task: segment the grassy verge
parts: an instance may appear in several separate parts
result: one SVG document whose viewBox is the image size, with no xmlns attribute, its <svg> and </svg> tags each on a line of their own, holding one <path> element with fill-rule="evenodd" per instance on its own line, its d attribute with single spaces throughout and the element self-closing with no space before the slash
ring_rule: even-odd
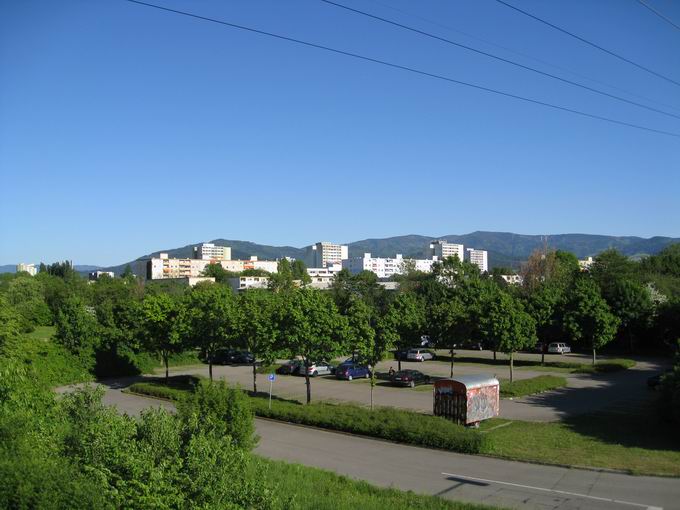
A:
<svg viewBox="0 0 680 510">
<path fill-rule="evenodd" d="M 564 377 L 549 375 L 542 375 L 536 377 L 510 382 L 505 380 L 501 380 L 500 385 L 500 396 L 506 398 L 515 398 L 539 393 L 567 386 L 567 381 Z"/>
<path fill-rule="evenodd" d="M 264 477 L 275 486 L 280 494 L 290 497 L 287 507 L 294 509 L 327 510 L 354 510 L 359 507 L 363 510 L 404 509 L 439 510 L 479 510 L 488 509 L 492 507 L 449 501 L 436 497 L 417 494 L 410 491 L 406 492 L 393 489 L 380 488 L 363 481 L 358 481 L 324 470 L 256 457 L 252 467 L 258 477 Z"/>
<path fill-rule="evenodd" d="M 636 475 L 660 475 L 680 477 L 680 439 L 672 426 L 660 421 L 656 409 L 650 404 L 649 409 L 612 413 L 602 412 L 579 416 L 560 422 L 540 423 L 494 419 L 483 423 L 480 430 L 484 431 L 502 424 L 510 424 L 487 432 L 492 446 L 491 455 L 514 460 L 622 470 Z"/>
<path fill-rule="evenodd" d="M 479 453 L 489 450 L 487 438 L 475 430 L 470 430 L 445 419 L 415 412 L 390 408 L 377 408 L 371 411 L 359 406 L 348 404 L 315 403 L 308 405 L 302 405 L 297 402 L 277 399 L 273 400 L 270 409 L 268 399 L 260 397 L 251 397 L 251 403 L 254 411 L 257 416 L 334 430 L 352 433 L 420 446 L 431 447 L 466 453 Z M 178 400 L 191 391 L 196 379 L 189 376 L 174 380 L 168 387 L 161 381 L 135 383 L 129 387 L 129 391 L 172 400 Z"/>
<path fill-rule="evenodd" d="M 272 364 L 266 365 L 262 365 L 256 368 L 256 372 L 259 374 L 267 374 L 276 373 L 276 370 L 282 365 L 278 363 L 274 363 Z"/>
<path fill-rule="evenodd" d="M 540 359 L 534 360 L 514 360 L 514 368 L 533 370 L 548 371 L 568 373 L 609 373 L 628 369 L 634 367 L 636 363 L 634 360 L 621 358 L 603 360 L 595 364 L 566 361 L 547 361 L 541 365 Z M 456 355 L 454 359 L 454 364 L 464 364 L 489 367 L 508 366 L 509 360 L 503 355 L 499 353 L 498 359 L 469 356 L 460 356 Z M 450 356 L 438 354 L 435 361 L 441 362 L 450 363 Z"/>
</svg>

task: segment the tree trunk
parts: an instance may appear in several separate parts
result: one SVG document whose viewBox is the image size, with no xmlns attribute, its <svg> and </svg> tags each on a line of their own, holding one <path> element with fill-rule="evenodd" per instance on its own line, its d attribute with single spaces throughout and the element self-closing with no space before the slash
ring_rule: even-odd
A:
<svg viewBox="0 0 680 510">
<path fill-rule="evenodd" d="M 450 351 L 450 378 L 453 378 L 454 370 L 454 351 L 452 348 Z"/>
<path fill-rule="evenodd" d="M 592 361 L 593 367 L 596 363 L 596 350 L 594 347 L 592 350 Z"/>
<path fill-rule="evenodd" d="M 168 384 L 169 380 L 169 369 L 168 356 L 169 355 L 165 354 L 163 356 L 165 367 L 165 381 L 166 385 Z"/>
<path fill-rule="evenodd" d="M 497 352 L 495 348 L 494 347 L 493 354 L 493 358 L 495 362 L 497 359 Z"/>
<path fill-rule="evenodd" d="M 544 365 L 545 361 L 545 351 L 543 347 L 541 354 L 542 354 L 541 361 L 541 365 Z"/>
<path fill-rule="evenodd" d="M 254 358 L 252 366 L 253 384 L 253 390 L 255 395 L 257 395 L 257 383 L 256 378 L 257 374 L 256 369 L 256 362 Z"/>
<path fill-rule="evenodd" d="M 209 360 L 209 378 L 212 383 L 213 380 L 213 367 L 212 356 Z"/>
<path fill-rule="evenodd" d="M 373 410 L 373 390 L 375 383 L 375 374 L 373 371 L 371 375 L 370 388 L 370 409 Z"/>
<path fill-rule="evenodd" d="M 401 359 L 399 359 L 398 362 L 398 371 L 401 371 Z"/>
<path fill-rule="evenodd" d="M 306 364 L 305 365 L 306 392 L 306 403 L 309 404 L 311 403 L 311 384 L 309 375 Z"/>
<path fill-rule="evenodd" d="M 511 384 L 513 382 L 514 370 L 514 352 L 510 352 L 510 380 Z"/>
</svg>

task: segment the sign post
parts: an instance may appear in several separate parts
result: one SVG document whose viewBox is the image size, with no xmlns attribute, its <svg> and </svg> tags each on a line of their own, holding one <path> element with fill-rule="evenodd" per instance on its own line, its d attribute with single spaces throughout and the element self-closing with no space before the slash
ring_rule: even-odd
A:
<svg viewBox="0 0 680 510">
<path fill-rule="evenodd" d="M 270 383 L 269 394 L 269 409 L 271 409 L 272 389 L 273 383 L 275 379 L 275 374 L 271 373 L 273 374 L 269 374 L 268 379 Z"/>
</svg>

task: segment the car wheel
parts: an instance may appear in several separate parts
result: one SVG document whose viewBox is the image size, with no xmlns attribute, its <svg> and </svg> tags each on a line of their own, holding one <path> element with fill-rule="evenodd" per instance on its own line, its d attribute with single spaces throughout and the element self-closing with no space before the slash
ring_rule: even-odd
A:
<svg viewBox="0 0 680 510">
<path fill-rule="evenodd" d="M 312 374 L 313 378 L 314 377 L 318 376 L 318 371 L 314 371 Z"/>
<path fill-rule="evenodd" d="M 348 375 L 348 381 L 352 381 L 353 377 L 350 375 Z"/>
<path fill-rule="evenodd" d="M 411 381 L 409 385 L 411 389 L 412 388 L 415 388 L 416 384 L 415 386 L 415 381 Z"/>
</svg>

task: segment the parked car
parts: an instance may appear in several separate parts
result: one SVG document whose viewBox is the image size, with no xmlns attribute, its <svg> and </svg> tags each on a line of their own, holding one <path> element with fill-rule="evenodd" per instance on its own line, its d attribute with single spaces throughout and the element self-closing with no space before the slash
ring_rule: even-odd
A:
<svg viewBox="0 0 680 510">
<path fill-rule="evenodd" d="M 402 349 L 400 350 L 396 350 L 394 353 L 394 359 L 397 361 L 407 361 L 407 357 L 409 350 L 407 349 Z"/>
<path fill-rule="evenodd" d="M 216 351 L 212 358 L 212 363 L 215 365 L 224 365 L 228 364 L 233 363 L 233 357 L 236 351 L 232 349 L 221 349 Z M 205 358 L 205 362 L 209 362 L 206 356 Z"/>
<path fill-rule="evenodd" d="M 308 374 L 312 377 L 317 377 L 315 376 L 322 375 L 333 374 L 335 371 L 335 367 L 324 361 L 316 363 L 312 363 L 307 369 Z M 302 364 L 299 371 L 299 375 L 304 375 L 304 367 Z"/>
<path fill-rule="evenodd" d="M 294 359 L 288 361 L 284 363 L 278 368 L 277 367 L 276 373 L 284 375 L 296 375 L 300 373 L 303 368 L 303 364 L 301 360 Z"/>
<path fill-rule="evenodd" d="M 427 375 L 417 370 L 402 370 L 393 374 L 390 379 L 392 384 L 398 386 L 408 386 L 412 388 L 419 384 L 430 384 L 430 376 Z"/>
<path fill-rule="evenodd" d="M 248 351 L 234 351 L 231 357 L 231 363 L 236 364 L 251 364 L 254 362 L 254 358 L 253 354 Z"/>
<path fill-rule="evenodd" d="M 572 352 L 570 346 L 564 343 L 554 342 L 548 345 L 547 352 L 550 353 L 563 354 Z"/>
<path fill-rule="evenodd" d="M 431 338 L 429 335 L 422 335 L 420 338 L 420 346 L 423 347 L 430 348 L 434 348 L 435 346 L 435 342 Z"/>
<path fill-rule="evenodd" d="M 336 378 L 341 379 L 352 380 L 356 378 L 369 378 L 371 374 L 370 370 L 367 366 L 361 365 L 354 363 L 349 363 L 345 362 L 338 366 L 335 370 L 335 374 Z"/>
<path fill-rule="evenodd" d="M 407 354 L 407 361 L 417 361 L 422 362 L 428 360 L 432 360 L 435 358 L 435 354 L 433 351 L 425 349 L 414 348 L 409 350 Z"/>
</svg>

